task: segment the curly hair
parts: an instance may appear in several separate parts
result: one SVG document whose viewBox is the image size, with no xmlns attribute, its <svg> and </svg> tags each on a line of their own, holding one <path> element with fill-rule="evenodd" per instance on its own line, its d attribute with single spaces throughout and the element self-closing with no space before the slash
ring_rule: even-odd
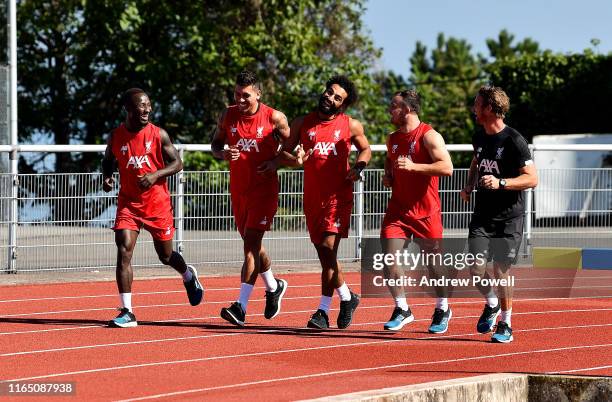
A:
<svg viewBox="0 0 612 402">
<path fill-rule="evenodd" d="M 336 84 L 345 90 L 347 94 L 347 98 L 343 102 L 342 107 L 347 108 L 354 104 L 358 99 L 358 93 L 356 88 L 353 82 L 347 77 L 343 75 L 336 75 L 329 79 L 326 83 L 326 90 L 330 88 L 332 85 Z"/>
</svg>

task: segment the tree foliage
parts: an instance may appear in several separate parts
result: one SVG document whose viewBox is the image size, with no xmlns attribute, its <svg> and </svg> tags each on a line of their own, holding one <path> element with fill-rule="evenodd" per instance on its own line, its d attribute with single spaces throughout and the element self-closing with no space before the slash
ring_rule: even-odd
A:
<svg viewBox="0 0 612 402">
<path fill-rule="evenodd" d="M 27 141 L 33 135 L 47 135 L 53 143 L 62 144 L 73 142 L 102 143 L 104 136 L 122 120 L 119 94 L 130 86 L 139 86 L 148 91 L 154 104 L 154 120 L 169 131 L 176 140 L 184 142 L 208 142 L 219 112 L 231 102 L 231 93 L 235 75 L 246 67 L 257 71 L 263 80 L 264 101 L 282 110 L 291 118 L 308 110 L 313 106 L 325 80 L 334 73 L 346 73 L 368 92 L 373 83 L 366 71 L 379 54 L 362 28 L 363 0 L 340 1 L 336 0 L 253 0 L 206 2 L 187 2 L 139 0 L 55 0 L 43 3 L 24 0 L 19 2 L 20 112 L 21 141 Z M 83 155 L 81 159 L 66 154 L 57 160 L 56 171 L 94 170 L 98 164 L 93 155 Z"/>
<path fill-rule="evenodd" d="M 482 74 L 482 61 L 471 52 L 471 46 L 464 40 L 457 39 L 452 37 L 447 38 L 442 34 L 438 34 L 437 45 L 428 55 L 427 47 L 417 41 L 416 49 L 410 59 L 412 67 L 411 71 L 410 82 L 420 92 L 422 99 L 422 109 L 421 118 L 431 124 L 436 130 L 442 134 L 447 143 L 469 143 L 474 129 L 474 123 L 471 115 L 470 106 L 477 89 L 485 80 Z M 456 154 L 452 156 L 457 163 L 464 163 L 465 155 Z"/>
<path fill-rule="evenodd" d="M 521 131 L 528 139 L 537 134 L 594 133 L 612 132 L 612 124 L 606 113 L 601 112 L 610 109 L 609 100 L 612 96 L 612 55 L 597 55 L 588 50 L 583 53 L 565 55 L 546 52 L 536 55 L 527 54 L 516 58 L 499 60 L 486 67 L 491 82 L 505 89 L 511 99 L 511 107 L 508 119 L 509 124 Z"/>
</svg>

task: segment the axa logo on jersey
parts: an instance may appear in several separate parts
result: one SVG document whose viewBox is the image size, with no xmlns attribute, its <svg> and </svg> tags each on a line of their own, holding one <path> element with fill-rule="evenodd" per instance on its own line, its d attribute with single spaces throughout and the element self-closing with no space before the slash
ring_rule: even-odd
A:
<svg viewBox="0 0 612 402">
<path fill-rule="evenodd" d="M 500 174 L 500 172 L 497 161 L 493 160 L 486 159 L 482 159 L 482 160 L 479 165 L 479 170 L 481 170 L 485 173 L 495 173 Z"/>
<path fill-rule="evenodd" d="M 331 142 L 317 142 L 314 147 L 314 151 L 317 151 L 318 154 L 326 156 L 330 154 L 331 151 L 333 155 L 337 155 L 337 153 L 335 143 Z"/>
<path fill-rule="evenodd" d="M 131 166 L 135 169 L 142 169 L 145 163 L 150 169 L 151 165 L 147 154 L 142 156 L 130 156 L 130 157 L 126 166 L 127 169 Z"/>
<path fill-rule="evenodd" d="M 240 149 L 240 151 L 246 152 L 250 152 L 253 148 L 255 152 L 259 152 L 259 150 L 257 142 L 255 139 L 250 139 L 240 138 L 236 144 Z"/>
</svg>

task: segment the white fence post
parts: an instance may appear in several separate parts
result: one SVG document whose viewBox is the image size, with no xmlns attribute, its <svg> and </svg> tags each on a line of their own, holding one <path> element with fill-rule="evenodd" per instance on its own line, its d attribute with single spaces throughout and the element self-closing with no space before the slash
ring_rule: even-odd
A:
<svg viewBox="0 0 612 402">
<path fill-rule="evenodd" d="M 355 251 L 355 259 L 360 261 L 361 257 L 361 242 L 363 237 L 364 219 L 364 182 L 363 177 L 357 181 L 357 196 L 355 208 L 356 218 L 357 219 L 356 226 Z"/>
<path fill-rule="evenodd" d="M 18 190 L 19 186 L 18 169 L 18 153 L 15 149 L 10 152 L 11 192 L 11 196 L 9 204 L 9 225 L 8 256 L 7 263 L 8 261 L 7 273 L 17 273 L 17 236 L 18 214 Z"/>
<path fill-rule="evenodd" d="M 176 226 L 176 237 L 177 249 L 180 254 L 183 254 L 184 250 L 183 238 L 184 222 L 184 184 L 185 180 L 184 175 L 184 171 L 182 170 L 177 173 L 176 178 Z M 184 148 L 181 147 L 178 151 L 180 157 L 183 161 L 184 153 Z"/>
<path fill-rule="evenodd" d="M 523 249 L 524 257 L 528 257 L 530 255 L 531 239 L 532 229 L 533 207 L 533 195 L 534 189 L 530 188 L 526 190 L 525 209 L 525 231 L 524 235 L 525 239 Z M 531 153 L 532 160 L 535 160 L 535 150 L 532 145 L 530 145 Z"/>
</svg>

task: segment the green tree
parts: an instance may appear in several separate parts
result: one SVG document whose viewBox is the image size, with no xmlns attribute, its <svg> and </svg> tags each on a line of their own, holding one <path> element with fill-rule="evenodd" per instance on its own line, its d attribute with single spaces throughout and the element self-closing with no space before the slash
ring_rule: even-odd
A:
<svg viewBox="0 0 612 402">
<path fill-rule="evenodd" d="M 379 53 L 363 30 L 361 15 L 364 10 L 364 1 L 314 0 L 227 1 L 210 3 L 139 0 L 54 0 L 41 5 L 33 1 L 21 0 L 19 4 L 20 76 L 20 109 L 21 139 L 26 142 L 34 135 L 47 135 L 57 145 L 71 142 L 102 143 L 104 135 L 121 120 L 119 94 L 129 86 L 141 86 L 150 93 L 155 108 L 154 119 L 178 140 L 184 142 L 208 142 L 219 112 L 230 102 L 234 77 L 243 68 L 252 68 L 263 77 L 265 101 L 282 110 L 291 118 L 310 109 L 326 78 L 337 73 L 346 73 L 368 92 L 372 85 L 368 70 Z M 92 170 L 98 167 L 96 155 L 59 155 L 56 165 L 57 171 Z"/>
<path fill-rule="evenodd" d="M 475 128 L 470 109 L 475 94 L 480 85 L 485 81 L 482 62 L 471 52 L 471 46 L 464 40 L 451 37 L 447 39 L 441 32 L 437 39 L 437 46 L 428 54 L 427 47 L 418 41 L 415 51 L 410 59 L 411 63 L 411 71 L 410 82 L 420 92 L 422 99 L 422 119 L 433 125 L 436 130 L 442 134 L 447 143 L 470 143 Z M 454 163 L 461 166 L 469 159 L 469 155 L 453 154 Z"/>
<path fill-rule="evenodd" d="M 491 56 L 492 57 L 497 60 L 508 59 L 530 54 L 533 55 L 540 53 L 539 44 L 530 38 L 526 38 L 515 45 L 511 44 L 514 40 L 515 36 L 507 31 L 505 28 L 499 34 L 497 40 L 490 38 L 485 40 Z"/>
<path fill-rule="evenodd" d="M 530 140 L 534 134 L 596 133 L 612 132 L 612 124 L 606 114 L 601 111 L 609 109 L 609 100 L 612 95 L 612 55 L 596 55 L 590 49 L 581 54 L 555 54 L 549 51 L 536 55 L 526 55 L 511 59 L 498 60 L 487 67 L 491 82 L 503 88 L 510 95 L 511 107 L 507 123 L 516 128 Z"/>
<path fill-rule="evenodd" d="M 236 74 L 246 68 L 254 70 L 263 78 L 264 101 L 286 113 L 290 119 L 313 108 L 327 78 L 334 74 L 345 73 L 353 78 L 363 94 L 362 102 L 350 112 L 363 119 L 369 131 L 378 121 L 367 118 L 377 106 L 370 100 L 375 84 L 368 72 L 379 53 L 363 30 L 361 19 L 365 0 L 271 0 L 267 1 L 251 0 L 208 2 L 179 2 L 168 0 L 52 0 L 42 3 L 29 0 L 20 0 L 18 4 L 20 98 L 19 103 L 20 141 L 26 142 L 42 136 L 57 144 L 80 143 L 104 143 L 106 134 L 122 120 L 120 94 L 129 87 L 140 86 L 149 93 L 154 104 L 153 121 L 165 128 L 177 142 L 209 142 L 219 113 L 232 101 L 232 88 Z M 99 170 L 99 155 L 88 153 L 77 155 L 59 153 L 54 168 L 57 172 L 91 171 Z M 217 168 L 222 166 L 205 154 L 191 156 L 186 160 L 188 168 Z M 73 186 L 67 189 L 54 183 L 44 183 L 50 194 L 60 200 L 78 190 Z M 62 206 L 53 206 L 57 218 L 65 218 L 86 208 L 78 205 Z M 21 172 L 35 171 L 33 164 L 21 160 Z"/>
</svg>

